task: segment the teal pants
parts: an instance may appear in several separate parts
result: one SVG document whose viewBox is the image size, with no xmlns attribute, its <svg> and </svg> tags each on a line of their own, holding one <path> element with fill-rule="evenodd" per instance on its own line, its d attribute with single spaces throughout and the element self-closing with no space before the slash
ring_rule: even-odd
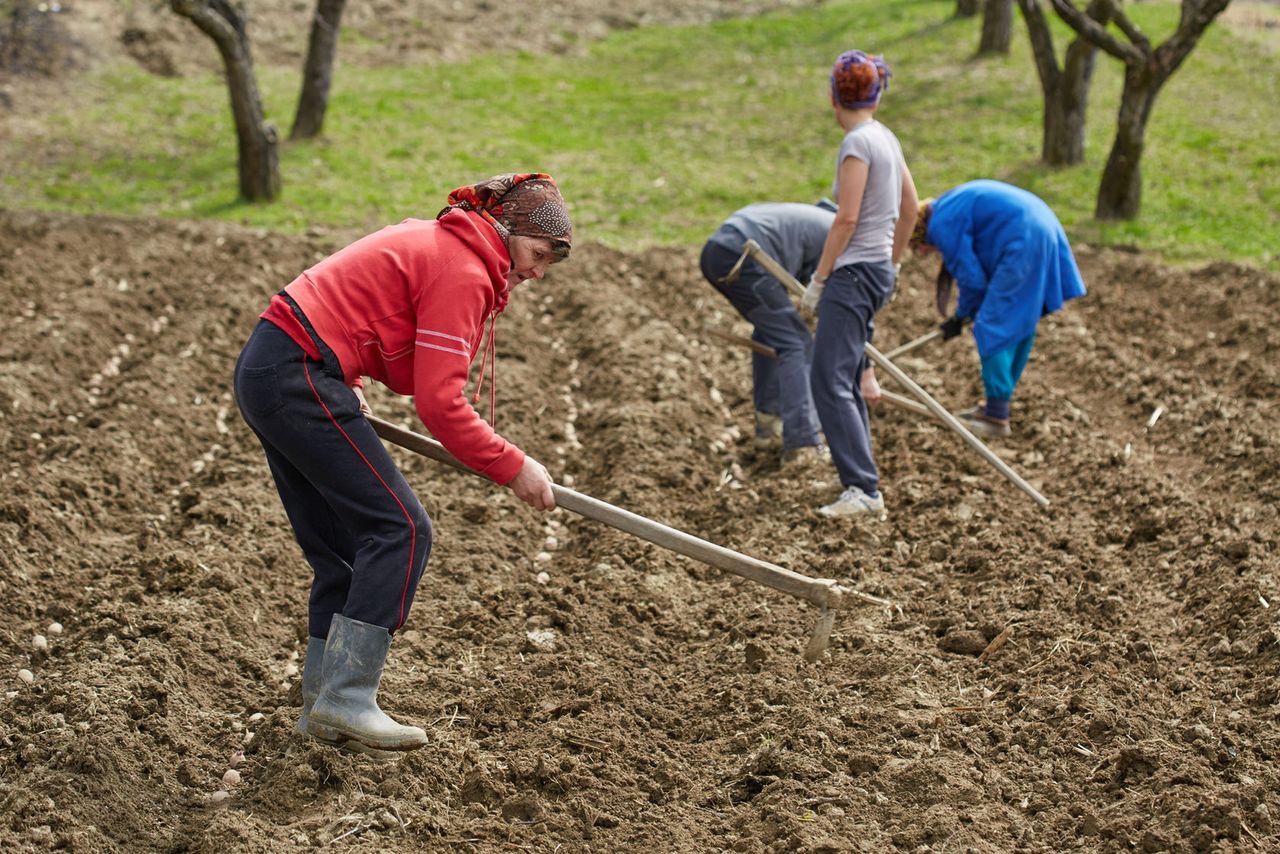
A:
<svg viewBox="0 0 1280 854">
<path fill-rule="evenodd" d="M 1011 400 L 1015 388 L 1027 364 L 1035 337 L 1034 333 L 989 355 L 981 358 L 981 374 L 988 407 L 992 401 L 1007 402 Z"/>
</svg>

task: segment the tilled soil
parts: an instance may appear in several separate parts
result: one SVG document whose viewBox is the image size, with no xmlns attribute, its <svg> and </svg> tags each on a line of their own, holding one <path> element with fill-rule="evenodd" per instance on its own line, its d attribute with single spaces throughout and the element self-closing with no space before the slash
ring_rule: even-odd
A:
<svg viewBox="0 0 1280 854">
<path fill-rule="evenodd" d="M 811 666 L 800 655 L 817 614 L 808 605 L 563 512 L 540 516 L 503 490 L 396 450 L 436 524 L 436 545 L 410 621 L 396 640 L 383 685 L 384 706 L 427 729 L 431 744 L 393 765 L 341 753 L 295 734 L 308 578 L 254 439 L 240 420 L 229 388 L 233 360 L 269 295 L 342 240 L 324 233 L 301 239 L 219 224 L 93 219 L 0 212 L 0 292 L 11 311 L 0 346 L 0 849 L 85 851 L 498 850 L 639 851 L 1262 851 L 1280 846 L 1271 812 L 1280 809 L 1280 632 L 1276 537 L 1280 474 L 1280 280 L 1228 264 L 1176 271 L 1133 255 L 1078 250 L 1091 294 L 1043 323 L 1016 409 L 1016 435 L 995 447 L 1054 502 L 1043 512 L 941 427 L 908 412 L 878 411 L 874 434 L 890 513 L 887 522 L 823 521 L 812 509 L 839 491 L 824 465 L 786 467 L 751 443 L 748 358 L 703 331 L 746 329 L 697 274 L 694 249 L 629 256 L 588 245 L 542 282 L 520 287 L 500 325 L 497 426 L 576 489 L 809 575 L 834 578 L 893 605 L 852 605 L 839 615 L 829 654 Z M 900 364 L 950 407 L 970 404 L 980 389 L 971 340 L 922 348 Z M 930 329 L 932 266 L 909 263 L 901 293 L 878 320 L 885 349 Z M 412 425 L 409 401 L 371 393 L 378 414 Z"/>
</svg>

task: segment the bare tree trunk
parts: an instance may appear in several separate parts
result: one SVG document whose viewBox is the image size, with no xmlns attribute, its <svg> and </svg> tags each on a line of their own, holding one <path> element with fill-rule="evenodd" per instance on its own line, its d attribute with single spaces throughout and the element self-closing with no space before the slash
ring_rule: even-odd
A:
<svg viewBox="0 0 1280 854">
<path fill-rule="evenodd" d="M 1141 158 L 1144 148 L 1145 128 L 1162 81 L 1153 80 L 1146 66 L 1138 67 L 1128 66 L 1126 72 L 1117 123 L 1116 135 L 1101 180 L 1095 211 L 1096 219 L 1134 219 L 1140 211 L 1141 193 Z"/>
<path fill-rule="evenodd" d="M 1229 0 L 1182 0 L 1178 29 L 1157 48 L 1125 14 L 1116 0 L 1105 0 L 1111 19 L 1127 41 L 1123 41 L 1096 20 L 1083 13 L 1069 0 L 1052 0 L 1056 13 L 1083 38 L 1125 63 L 1126 69 L 1115 139 L 1101 180 L 1095 213 L 1097 219 L 1133 219 L 1140 213 L 1142 188 L 1140 162 L 1143 151 L 1146 126 L 1159 91 L 1194 48 L 1204 31 L 1229 4 Z"/>
<path fill-rule="evenodd" d="M 1028 31 L 1044 98 L 1044 122 L 1041 160 L 1047 164 L 1057 166 L 1079 163 L 1084 159 L 1087 102 L 1098 49 L 1087 39 L 1079 35 L 1068 45 L 1063 64 L 1059 69 L 1048 24 L 1038 0 L 1017 0 Z M 1109 0 L 1092 0 L 1084 14 L 1106 27 L 1111 8 Z"/>
<path fill-rule="evenodd" d="M 974 17 L 978 12 L 981 0 L 957 0 L 955 15 L 957 17 Z"/>
<path fill-rule="evenodd" d="M 313 18 L 300 98 L 289 139 L 312 138 L 320 134 L 326 113 L 332 79 L 332 70 L 336 49 L 338 33 L 345 0 L 318 0 Z"/>
<path fill-rule="evenodd" d="M 1062 122 L 1052 135 L 1046 130 L 1043 158 L 1045 162 L 1054 165 L 1068 165 L 1084 162 L 1086 114 L 1092 77 L 1096 64 L 1097 48 L 1086 39 L 1079 36 L 1069 44 L 1064 58 L 1062 84 L 1057 99 Z M 1110 4 L 1105 0 L 1094 0 L 1085 12 L 1104 26 L 1109 18 Z"/>
<path fill-rule="evenodd" d="M 1012 32 L 1012 10 L 1013 0 L 985 0 L 982 30 L 978 54 L 1000 53 L 1009 54 Z"/>
<path fill-rule="evenodd" d="M 240 194 L 247 201 L 271 201 L 279 194 L 281 185 L 278 156 L 278 135 L 274 125 L 266 121 L 252 63 L 245 18 L 228 0 L 170 0 L 170 7 L 177 14 L 187 18 L 214 41 L 223 60 L 238 140 Z"/>
</svg>

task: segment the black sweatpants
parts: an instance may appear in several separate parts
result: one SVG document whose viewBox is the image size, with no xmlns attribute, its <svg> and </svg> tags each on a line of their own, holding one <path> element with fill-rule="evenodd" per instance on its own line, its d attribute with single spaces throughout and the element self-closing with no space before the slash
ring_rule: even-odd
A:
<svg viewBox="0 0 1280 854">
<path fill-rule="evenodd" d="M 309 606 L 309 635 L 326 639 L 334 613 L 395 631 L 404 623 L 431 549 L 432 529 L 429 517 L 369 423 L 360 413 L 358 398 L 344 382 L 336 357 L 322 345 L 323 361 L 312 360 L 282 329 L 263 319 L 254 330 L 237 361 L 234 380 L 236 398 L 242 414 L 263 445 L 272 475 L 299 544 L 314 573 Z"/>
</svg>

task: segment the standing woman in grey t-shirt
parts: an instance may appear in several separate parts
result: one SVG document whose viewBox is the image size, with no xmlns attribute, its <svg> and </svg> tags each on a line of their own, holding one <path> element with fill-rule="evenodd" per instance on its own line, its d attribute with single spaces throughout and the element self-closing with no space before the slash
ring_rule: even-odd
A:
<svg viewBox="0 0 1280 854">
<path fill-rule="evenodd" d="M 832 193 L 839 207 L 803 302 L 819 315 L 810 380 L 815 407 L 844 490 L 836 501 L 819 509 L 822 516 L 883 515 L 885 505 L 878 489 L 878 475 L 871 448 L 868 408 L 859 388 L 865 364 L 864 350 L 872 335 L 873 317 L 894 291 L 897 266 L 912 231 L 918 207 L 917 192 L 896 136 L 874 117 L 891 74 L 883 59 L 856 50 L 843 53 L 836 61 L 831 74 L 831 97 L 836 121 L 845 133 L 838 153 Z"/>
</svg>

